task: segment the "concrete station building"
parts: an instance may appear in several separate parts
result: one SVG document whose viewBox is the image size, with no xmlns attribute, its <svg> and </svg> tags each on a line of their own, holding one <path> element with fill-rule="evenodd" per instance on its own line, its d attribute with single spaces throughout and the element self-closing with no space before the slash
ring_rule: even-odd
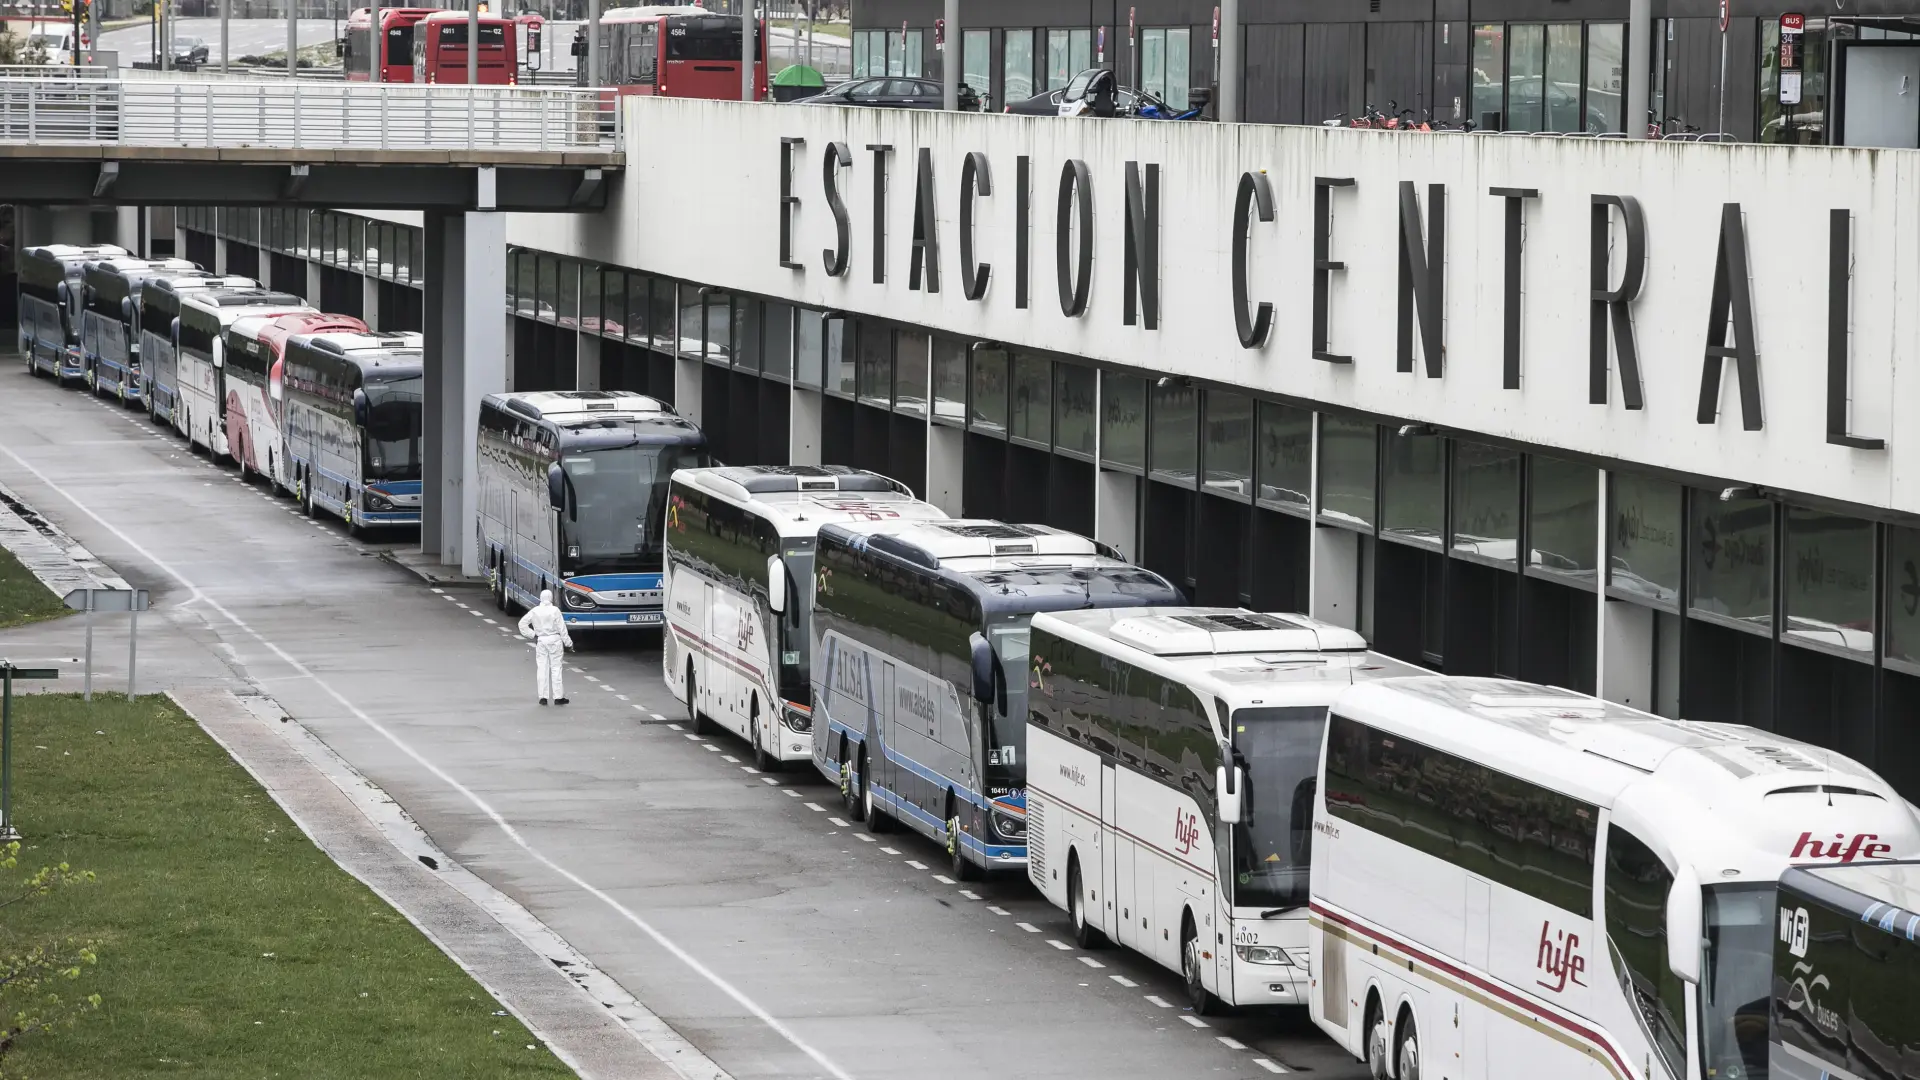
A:
<svg viewBox="0 0 1920 1080">
<path fill-rule="evenodd" d="M 1183 586 L 1196 602 L 1303 611 L 1362 631 L 1378 650 L 1452 674 L 1504 675 L 1568 686 L 1674 716 L 1754 724 L 1844 750 L 1920 796 L 1920 443 L 1900 420 L 1920 413 L 1920 313 L 1900 299 L 1920 277 L 1920 154 L 1898 151 L 1344 132 L 1313 128 L 1061 120 L 636 99 L 627 171 L 600 216 L 509 215 L 501 343 L 512 389 L 625 388 L 661 396 L 701 424 L 726 462 L 843 463 L 889 472 L 953 513 L 1046 523 L 1094 535 Z M 424 329 L 420 216 L 179 209 L 179 252 L 390 329 Z"/>
</svg>

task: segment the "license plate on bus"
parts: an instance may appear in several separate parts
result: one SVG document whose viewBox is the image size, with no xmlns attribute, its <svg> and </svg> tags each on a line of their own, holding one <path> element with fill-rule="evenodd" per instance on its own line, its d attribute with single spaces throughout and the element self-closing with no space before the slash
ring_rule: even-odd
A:
<svg viewBox="0 0 1920 1080">
<path fill-rule="evenodd" d="M 628 624 L 656 624 L 662 622 L 664 616 L 660 613 L 630 613 L 627 617 Z"/>
</svg>

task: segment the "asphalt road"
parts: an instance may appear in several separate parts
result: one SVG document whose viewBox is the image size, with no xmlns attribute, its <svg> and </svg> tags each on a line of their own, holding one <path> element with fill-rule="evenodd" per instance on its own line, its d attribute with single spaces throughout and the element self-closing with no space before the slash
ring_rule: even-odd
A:
<svg viewBox="0 0 1920 1080">
<path fill-rule="evenodd" d="M 1066 919 L 1016 878 L 965 888 L 942 877 L 943 851 L 896 834 L 872 839 L 840 814 L 836 794 L 803 766 L 775 776 L 754 772 L 743 744 L 693 736 L 660 681 L 653 641 L 603 641 L 571 656 L 569 708 L 536 706 L 530 652 L 475 587 L 432 588 L 371 545 L 349 539 L 338 523 L 305 520 L 286 502 L 193 454 L 143 416 L 28 376 L 15 356 L 0 353 L 0 480 L 155 599 L 141 626 L 142 686 L 246 684 L 270 696 L 398 801 L 444 850 L 537 915 L 738 1080 L 807 1077 L 937 1080 L 997 1075 L 1043 1078 L 1267 1077 L 1283 1070 L 1344 1079 L 1365 1073 L 1298 1014 L 1256 1009 L 1204 1021 L 1183 1009 L 1177 977 L 1126 952 L 1072 948 Z M 78 657 L 80 627 L 68 621 L 0 633 L 0 652 L 22 660 Z M 114 619 L 102 619 L 96 644 L 103 688 L 124 677 L 125 644 Z"/>
</svg>

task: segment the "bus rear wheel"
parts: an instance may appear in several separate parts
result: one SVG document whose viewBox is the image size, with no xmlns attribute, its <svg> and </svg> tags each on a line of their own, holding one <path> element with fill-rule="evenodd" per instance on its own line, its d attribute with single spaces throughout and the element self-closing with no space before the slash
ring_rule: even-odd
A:
<svg viewBox="0 0 1920 1080">
<path fill-rule="evenodd" d="M 843 732 L 839 737 L 837 762 L 841 779 L 840 786 L 843 805 L 848 815 L 852 820 L 859 821 L 864 819 L 864 807 L 856 785 L 854 764 L 849 755 L 849 744 L 846 736 Z"/>
<path fill-rule="evenodd" d="M 1096 949 L 1107 943 L 1104 933 L 1091 925 L 1086 909 L 1087 899 L 1077 852 L 1073 852 L 1069 858 L 1068 885 L 1068 909 L 1076 943 L 1083 949 Z"/>
<path fill-rule="evenodd" d="M 1202 948 L 1191 911 L 1183 916 L 1181 955 L 1182 974 L 1190 1007 L 1196 1016 L 1210 1015 L 1217 1012 L 1217 1000 L 1204 988 Z"/>
<path fill-rule="evenodd" d="M 690 657 L 687 664 L 685 684 L 687 712 L 693 733 L 703 735 L 710 734 L 712 725 L 698 708 L 697 685 L 693 661 Z"/>
<path fill-rule="evenodd" d="M 1416 1024 L 1410 1011 L 1403 1010 L 1398 1029 L 1396 1056 L 1396 1080 L 1420 1080 L 1420 1059 Z"/>
</svg>

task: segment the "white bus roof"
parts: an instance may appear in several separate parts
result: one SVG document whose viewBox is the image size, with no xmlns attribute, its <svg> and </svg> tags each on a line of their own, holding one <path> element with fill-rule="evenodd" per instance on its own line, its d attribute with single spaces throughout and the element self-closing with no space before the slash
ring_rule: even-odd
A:
<svg viewBox="0 0 1920 1080">
<path fill-rule="evenodd" d="M 182 269 L 156 276 L 153 282 L 175 292 L 181 292 L 212 289 L 257 289 L 261 287 L 257 280 L 237 275 L 220 275 L 200 269 Z"/>
<path fill-rule="evenodd" d="M 1423 669 L 1368 651 L 1365 640 L 1355 632 L 1298 614 L 1261 613 L 1239 608 L 1199 607 L 1161 607 L 1081 610 L 1037 614 L 1033 626 L 1144 669 L 1183 681 L 1205 696 L 1222 698 L 1232 708 L 1297 704 L 1330 705 L 1344 688 L 1360 680 L 1427 675 Z"/>
<path fill-rule="evenodd" d="M 868 537 L 890 537 L 887 549 L 931 567 L 965 573 L 1014 572 L 1039 568 L 1129 566 L 1102 545 L 1077 534 L 1039 524 L 1014 524 L 982 519 L 953 519 L 919 522 L 851 521 L 837 524 L 840 529 Z"/>
<path fill-rule="evenodd" d="M 514 392 L 490 396 L 503 408 L 531 419 L 549 421 L 560 424 L 617 417 L 632 418 L 672 415 L 672 409 L 658 399 L 629 391 L 611 390 Z"/>
<path fill-rule="evenodd" d="M 195 290 L 181 295 L 182 308 L 191 307 L 216 315 L 222 327 L 229 327 L 238 319 L 254 315 L 271 314 L 285 314 L 315 310 L 298 297 L 266 290 L 244 289 L 225 292 L 214 290 Z"/>
<path fill-rule="evenodd" d="M 422 350 L 424 346 L 424 335 L 418 332 L 363 333 L 346 331 L 324 331 L 316 333 L 299 335 L 301 339 L 310 345 L 328 352 L 345 355 L 363 352 L 390 352 L 396 350 Z"/>
<path fill-rule="evenodd" d="M 742 507 L 772 523 L 783 537 L 812 537 L 823 523 L 865 521 L 881 514 L 893 521 L 943 519 L 948 516 L 936 506 L 916 499 L 904 484 L 878 473 L 841 466 L 734 466 L 677 470 L 673 479 Z"/>
<path fill-rule="evenodd" d="M 624 7 L 608 9 L 602 13 L 602 23 L 642 21 L 660 17 L 713 15 L 718 13 L 697 5 L 661 6 Z"/>
<path fill-rule="evenodd" d="M 1843 754 L 1751 727 L 1668 719 L 1572 691 L 1500 679 L 1429 676 L 1356 685 L 1335 705 L 1337 714 L 1627 815 L 1630 822 L 1656 823 L 1679 857 L 1715 869 L 1723 878 L 1777 879 L 1803 835 L 1822 842 L 1833 838 L 1835 827 L 1878 836 L 1898 859 L 1920 855 L 1920 825 L 1911 806 L 1877 775 Z"/>
</svg>

